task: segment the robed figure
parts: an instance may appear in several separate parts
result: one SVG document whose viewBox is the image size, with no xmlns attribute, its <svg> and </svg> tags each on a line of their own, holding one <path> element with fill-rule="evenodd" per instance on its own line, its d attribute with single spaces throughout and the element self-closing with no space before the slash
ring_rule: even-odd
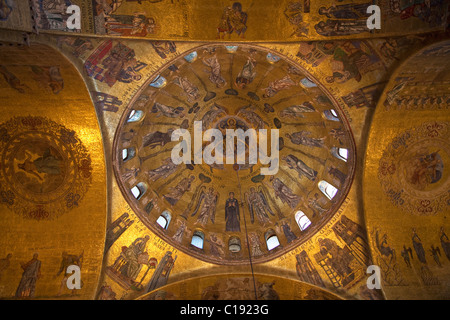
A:
<svg viewBox="0 0 450 320">
<path fill-rule="evenodd" d="M 413 232 L 412 239 L 414 250 L 415 250 L 418 257 L 419 261 L 425 264 L 427 263 L 426 260 L 424 247 L 423 246 L 421 240 L 417 234 L 415 228 L 413 228 Z"/>
<path fill-rule="evenodd" d="M 239 205 L 238 201 L 235 197 L 234 199 L 234 194 L 235 193 L 231 192 L 229 194 L 229 198 L 226 200 L 225 209 L 226 231 L 236 232 L 240 232 L 240 218 Z"/>
<path fill-rule="evenodd" d="M 15 296 L 20 298 L 23 297 L 28 297 L 33 298 L 35 294 L 36 281 L 40 277 L 41 273 L 40 274 L 41 261 L 37 259 L 38 254 L 34 254 L 32 259 L 28 262 L 24 264 L 21 264 L 21 266 L 24 271 L 20 282 L 16 292 Z"/>
</svg>

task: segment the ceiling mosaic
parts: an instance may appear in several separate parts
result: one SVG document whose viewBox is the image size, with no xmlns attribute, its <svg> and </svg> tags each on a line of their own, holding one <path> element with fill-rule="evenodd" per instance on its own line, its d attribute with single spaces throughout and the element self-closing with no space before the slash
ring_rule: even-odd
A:
<svg viewBox="0 0 450 320">
<path fill-rule="evenodd" d="M 198 48 L 166 64 L 140 89 L 124 112 L 115 136 L 114 155 L 115 173 L 124 196 L 145 225 L 175 247 L 201 259 L 220 264 L 249 263 L 249 254 L 254 263 L 271 259 L 305 241 L 332 217 L 349 188 L 352 178 L 354 162 L 353 140 L 344 116 L 330 99 L 326 91 L 313 81 L 301 67 L 263 48 L 246 45 L 233 46 L 207 45 Z M 192 145 L 196 144 L 196 123 L 202 126 L 199 130 L 218 129 L 223 134 L 222 151 L 225 157 L 228 148 L 233 148 L 233 163 L 210 163 L 193 161 L 198 151 L 188 149 L 192 159 L 185 163 L 175 164 L 171 153 L 180 140 L 171 138 L 174 130 L 183 128 L 192 136 Z M 250 164 L 249 157 L 253 142 L 244 138 L 245 149 L 239 150 L 239 140 L 231 145 L 226 136 L 239 129 L 245 132 L 250 129 L 278 130 L 279 140 L 272 144 L 266 141 L 266 146 L 276 147 L 279 154 L 276 173 L 271 175 L 260 174 L 265 167 L 260 161 Z M 266 245 L 269 236 L 278 236 L 279 247 L 272 249 Z M 206 243 L 199 248 L 190 241 L 198 233 Z M 200 153 L 207 154 L 212 142 L 204 137 Z M 242 154 L 247 160 L 239 165 L 237 161 Z M 166 218 L 163 227 L 157 221 L 161 216 Z M 259 135 L 258 144 L 260 149 L 262 141 Z"/>
<path fill-rule="evenodd" d="M 450 295 L 450 250 L 448 214 L 450 205 L 449 82 L 449 2 L 444 0 L 414 1 L 380 0 L 299 1 L 113 0 L 0 0 L 0 299 L 98 299 L 105 300 L 244 299 L 273 300 L 368 299 L 448 299 Z M 68 265 L 79 266 L 82 283 L 80 290 L 67 288 Z M 368 6 L 380 6 L 381 29 L 367 29 Z M 381 290 L 371 289 L 367 284 L 369 266 L 380 266 Z M 80 8 L 81 25 L 71 30 L 69 6 Z M 233 145 L 227 140 L 240 130 L 251 135 L 233 138 Z M 182 149 L 189 136 L 192 148 Z M 258 156 L 256 162 L 249 161 L 254 150 Z M 273 174 L 264 174 L 273 165 Z"/>
</svg>

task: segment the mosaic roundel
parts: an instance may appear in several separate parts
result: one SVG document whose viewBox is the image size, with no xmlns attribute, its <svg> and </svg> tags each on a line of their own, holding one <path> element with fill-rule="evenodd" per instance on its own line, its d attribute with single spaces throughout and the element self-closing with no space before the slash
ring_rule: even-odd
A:
<svg viewBox="0 0 450 320">
<path fill-rule="evenodd" d="M 90 156 L 74 131 L 69 129 L 44 117 L 29 117 L 15 117 L 0 125 L 0 179 L 1 183 L 0 192 L 0 201 L 25 218 L 40 220 L 55 218 L 73 208 L 78 206 L 90 184 L 92 171 Z"/>
<path fill-rule="evenodd" d="M 450 127 L 448 122 L 427 122 L 417 127 L 406 131 L 394 138 L 385 151 L 380 161 L 378 176 L 385 192 L 394 205 L 409 213 L 419 215 L 433 215 L 448 210 L 450 203 L 450 172 L 449 168 L 450 154 L 449 133 Z"/>
<path fill-rule="evenodd" d="M 141 87 L 124 112 L 116 131 L 113 158 L 115 175 L 125 199 L 147 227 L 177 249 L 208 262 L 220 264 L 242 264 L 263 262 L 279 256 L 303 242 L 316 232 L 334 215 L 348 192 L 353 176 L 355 157 L 354 142 L 345 117 L 322 86 L 297 64 L 274 52 L 252 45 L 218 45 L 204 45 L 179 56 L 162 67 Z"/>
</svg>

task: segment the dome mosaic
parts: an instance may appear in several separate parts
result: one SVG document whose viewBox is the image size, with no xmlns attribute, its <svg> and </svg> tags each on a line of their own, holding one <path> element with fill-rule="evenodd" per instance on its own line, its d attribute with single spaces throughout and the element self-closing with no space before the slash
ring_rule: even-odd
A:
<svg viewBox="0 0 450 320">
<path fill-rule="evenodd" d="M 254 45 L 236 45 L 208 44 L 184 53 L 165 65 L 148 79 L 131 101 L 123 114 L 116 132 L 113 158 L 114 170 L 119 187 L 128 203 L 146 227 L 179 250 L 205 261 L 218 264 L 241 264 L 265 262 L 279 256 L 306 241 L 331 219 L 346 196 L 352 181 L 355 162 L 355 149 L 352 135 L 344 115 L 325 88 L 303 69 L 288 58 Z M 267 155 L 277 154 L 275 174 L 261 174 L 270 165 L 261 161 L 253 162 L 249 161 L 253 141 L 246 137 L 231 146 L 235 161 L 244 153 L 246 162 L 216 163 L 197 162 L 177 163 L 172 158 L 174 147 L 181 143 L 172 135 L 182 129 L 195 138 L 195 127 L 199 122 L 203 133 L 210 129 L 217 129 L 223 136 L 223 156 L 227 151 L 227 134 L 233 131 L 278 132 L 277 142 L 267 138 Z M 200 142 L 192 140 L 192 144 L 200 146 L 200 153 L 205 154 L 214 144 L 203 137 Z M 262 138 L 259 134 L 257 141 L 261 152 Z M 196 159 L 194 149 L 189 158 Z M 238 149 L 239 142 L 246 148 Z"/>
</svg>

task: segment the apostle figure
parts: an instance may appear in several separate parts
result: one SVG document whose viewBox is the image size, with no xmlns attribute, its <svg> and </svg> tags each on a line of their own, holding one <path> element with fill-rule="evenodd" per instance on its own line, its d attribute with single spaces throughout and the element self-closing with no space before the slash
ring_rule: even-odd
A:
<svg viewBox="0 0 450 320">
<path fill-rule="evenodd" d="M 323 147 L 324 143 L 325 137 L 319 138 L 314 138 L 310 137 L 311 133 L 312 132 L 306 131 L 300 131 L 298 132 L 290 133 L 286 133 L 286 135 L 285 136 L 291 140 L 291 142 L 297 145 L 303 145 L 313 147 Z"/>
<path fill-rule="evenodd" d="M 238 201 L 235 197 L 234 199 L 234 194 L 235 193 L 231 192 L 229 194 L 229 198 L 226 200 L 225 209 L 226 231 L 236 232 L 240 232 L 240 218 L 239 205 Z"/>
<path fill-rule="evenodd" d="M 63 294 L 63 290 L 67 287 L 67 281 L 69 277 L 70 277 L 72 273 L 67 273 L 67 268 L 71 265 L 75 265 L 81 268 L 83 257 L 83 252 L 79 255 L 68 254 L 65 250 L 62 254 L 62 258 L 60 268 L 56 276 L 63 274 L 64 276 L 61 282 L 60 288 L 57 295 L 60 296 Z M 72 295 L 74 295 L 76 289 L 72 289 Z"/>
<path fill-rule="evenodd" d="M 426 264 L 425 251 L 423 246 L 421 240 L 417 234 L 415 228 L 412 229 L 413 234 L 412 235 L 412 239 L 414 250 L 415 250 L 418 257 L 419 261 L 425 264 Z"/>
<path fill-rule="evenodd" d="M 149 239 L 148 234 L 143 238 L 137 238 L 128 248 L 124 248 L 123 252 L 121 254 L 122 258 L 126 261 L 119 270 L 123 275 L 127 277 L 133 281 L 137 278 L 142 267 L 141 260 L 140 262 L 141 255 L 145 255 L 145 251 L 146 245 Z"/>
<path fill-rule="evenodd" d="M 183 107 L 173 107 L 162 104 L 155 102 L 151 110 L 152 112 L 157 114 L 156 117 L 165 116 L 165 117 L 174 118 L 178 118 L 176 117 L 182 118 L 185 116 L 184 109 Z"/>
<path fill-rule="evenodd" d="M 247 61 L 238 75 L 235 83 L 238 88 L 243 89 L 248 85 L 253 82 L 253 81 L 256 76 L 256 60 L 251 57 L 248 57 Z"/>
<path fill-rule="evenodd" d="M 301 199 L 301 197 L 293 193 L 291 189 L 284 184 L 280 179 L 276 178 L 272 180 L 272 184 L 275 194 L 276 197 L 280 199 L 283 203 L 287 203 L 290 207 L 290 208 L 294 209 L 298 204 Z"/>
<path fill-rule="evenodd" d="M 192 103 L 200 98 L 199 89 L 193 84 L 185 77 L 182 77 L 176 76 L 172 83 L 174 83 L 180 87 L 185 93 L 187 97 L 188 102 Z"/>
<path fill-rule="evenodd" d="M 177 170 L 177 165 L 172 162 L 171 158 L 166 158 L 163 163 L 163 165 L 155 169 L 148 171 L 148 176 L 150 180 L 154 182 L 161 178 L 166 178 Z"/>
<path fill-rule="evenodd" d="M 318 172 L 309 167 L 302 161 L 295 156 L 291 154 L 289 155 L 284 157 L 283 159 L 287 164 L 290 169 L 293 169 L 297 171 L 299 178 L 303 176 L 307 177 L 310 181 L 315 181 Z"/>
<path fill-rule="evenodd" d="M 299 105 L 293 105 L 286 108 L 281 111 L 280 114 L 281 117 L 298 117 L 302 118 L 304 117 L 303 113 L 308 112 L 314 112 L 316 111 L 312 104 L 308 101 L 306 101 Z"/>
<path fill-rule="evenodd" d="M 35 294 L 36 281 L 41 277 L 40 269 L 41 265 L 41 261 L 37 259 L 39 254 L 35 253 L 30 261 L 24 264 L 21 264 L 21 266 L 24 271 L 20 282 L 15 294 L 16 297 L 21 298 L 26 297 L 33 298 Z"/>
<path fill-rule="evenodd" d="M 265 92 L 263 95 L 264 98 L 268 98 L 272 97 L 279 92 L 279 91 L 288 89 L 292 86 L 296 85 L 296 83 L 291 79 L 289 75 L 287 75 L 287 76 L 269 83 L 268 87 L 264 88 Z"/>
<path fill-rule="evenodd" d="M 0 281 L 1 279 L 1 272 L 6 269 L 9 268 L 10 264 L 10 260 L 12 256 L 12 254 L 10 253 L 5 257 L 7 258 L 0 259 Z"/>
<path fill-rule="evenodd" d="M 170 193 L 166 195 L 164 195 L 164 197 L 171 205 L 175 205 L 178 201 L 184 194 L 185 192 L 189 191 L 192 183 L 195 178 L 195 176 L 189 176 L 191 177 L 186 177 L 181 180 L 176 186 L 170 189 Z"/>
<path fill-rule="evenodd" d="M 440 239 L 441 245 L 443 249 L 446 256 L 447 256 L 448 260 L 450 260 L 450 241 L 448 237 L 444 231 L 444 229 L 445 228 L 441 227 L 440 232 Z"/>
<path fill-rule="evenodd" d="M 216 55 L 213 56 L 209 58 L 203 58 L 203 62 L 206 66 L 210 67 L 210 71 L 206 70 L 209 74 L 209 79 L 212 83 L 216 85 L 217 88 L 221 88 L 226 85 L 226 81 L 224 78 L 221 74 L 221 66 L 218 60 Z"/>
</svg>

